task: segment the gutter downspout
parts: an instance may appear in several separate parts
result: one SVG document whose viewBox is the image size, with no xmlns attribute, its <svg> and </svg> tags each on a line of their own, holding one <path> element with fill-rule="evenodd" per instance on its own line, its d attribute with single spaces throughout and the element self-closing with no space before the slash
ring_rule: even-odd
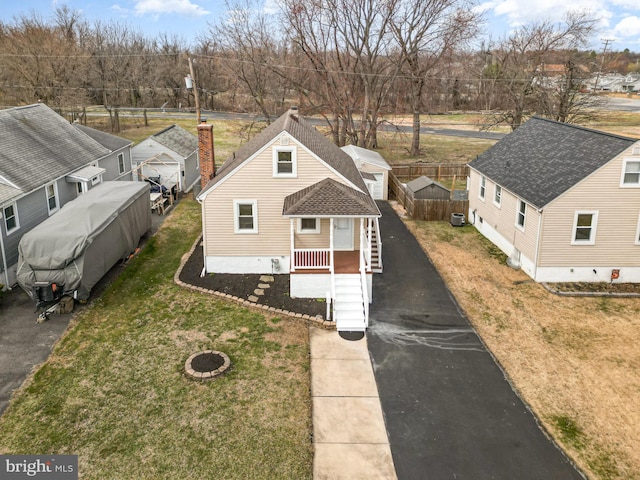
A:
<svg viewBox="0 0 640 480">
<path fill-rule="evenodd" d="M 540 243 L 542 223 L 543 209 L 536 210 L 539 214 L 538 223 L 538 228 L 536 242 L 536 247 L 534 265 L 535 270 L 533 280 L 537 281 L 536 277 L 537 277 L 538 262 L 540 247 Z"/>
<path fill-rule="evenodd" d="M 205 276 L 207 272 L 206 271 L 206 257 L 204 254 L 204 249 L 206 245 L 206 234 L 205 236 L 206 229 L 205 227 L 206 223 L 206 219 L 204 213 L 205 213 L 204 208 L 204 199 L 201 200 L 200 198 L 196 197 L 196 201 L 201 204 L 202 231 L 202 238 L 203 260 L 203 267 L 200 276 L 201 278 Z"/>
<path fill-rule="evenodd" d="M 2 258 L 2 262 L 5 276 L 5 286 L 8 290 L 12 290 L 9 284 L 8 267 L 6 259 L 6 255 L 3 237 L 2 231 L 0 228 L 0 250 Z M 0 211 L 0 221 L 3 217 L 3 211 Z"/>
</svg>

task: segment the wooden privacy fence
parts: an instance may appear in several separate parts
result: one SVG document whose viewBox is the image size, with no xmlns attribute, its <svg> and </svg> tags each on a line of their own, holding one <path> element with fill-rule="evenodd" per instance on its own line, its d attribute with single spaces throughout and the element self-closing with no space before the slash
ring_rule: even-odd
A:
<svg viewBox="0 0 640 480">
<path fill-rule="evenodd" d="M 469 200 L 423 199 L 415 199 L 402 183 L 398 179 L 392 170 L 389 174 L 389 197 L 394 198 L 403 205 L 409 216 L 416 220 L 435 221 L 451 221 L 451 213 L 462 213 L 466 216 L 468 209 Z"/>
<path fill-rule="evenodd" d="M 431 164 L 414 163 L 410 164 L 398 164 L 392 166 L 392 171 L 396 177 L 407 178 L 416 178 L 424 175 L 439 182 L 444 179 L 450 179 L 454 178 L 463 179 L 467 177 L 469 173 L 469 169 L 467 164 Z"/>
</svg>

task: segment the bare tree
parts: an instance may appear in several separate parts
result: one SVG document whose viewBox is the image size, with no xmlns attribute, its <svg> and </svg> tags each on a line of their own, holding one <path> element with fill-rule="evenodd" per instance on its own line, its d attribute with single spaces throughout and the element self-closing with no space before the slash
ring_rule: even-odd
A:
<svg viewBox="0 0 640 480">
<path fill-rule="evenodd" d="M 540 98 L 538 92 L 547 86 L 540 67 L 548 62 L 550 55 L 561 51 L 567 54 L 566 62 L 571 61 L 570 57 L 580 46 L 584 46 L 595 28 L 596 20 L 589 11 L 574 11 L 567 14 L 563 22 L 556 24 L 546 21 L 525 25 L 519 28 L 492 51 L 490 69 L 494 78 L 499 82 L 501 94 L 507 103 L 496 121 L 508 123 L 513 130 L 522 123 L 526 112 L 537 110 L 540 105 L 536 102 Z M 564 96 L 564 102 L 572 99 Z M 566 104 L 563 109 L 568 109 Z"/>
<path fill-rule="evenodd" d="M 429 77 L 443 57 L 462 45 L 466 41 L 474 37 L 478 32 L 479 16 L 472 11 L 470 2 L 466 0 L 401 0 L 394 10 L 390 25 L 398 49 L 403 68 L 403 73 L 409 78 L 411 105 L 413 120 L 412 140 L 410 150 L 412 157 L 420 153 L 420 132 L 424 90 Z"/>
</svg>

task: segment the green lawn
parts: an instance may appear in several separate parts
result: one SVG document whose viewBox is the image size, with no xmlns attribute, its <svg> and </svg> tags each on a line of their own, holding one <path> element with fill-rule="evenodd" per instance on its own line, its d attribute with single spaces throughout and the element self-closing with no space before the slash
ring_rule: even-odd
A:
<svg viewBox="0 0 640 480">
<path fill-rule="evenodd" d="M 186 199 L 181 202 L 162 227 L 99 300 L 81 310 L 47 362 L 24 385 L 0 420 L 0 453 L 40 454 L 45 453 L 78 454 L 81 479 L 209 479 L 214 478 L 237 479 L 310 478 L 312 461 L 308 331 L 301 321 L 273 318 L 178 287 L 171 281 L 181 259 L 200 232 L 200 207 L 195 201 Z M 210 383 L 199 383 L 188 379 L 181 373 L 188 355 L 204 349 L 222 350 L 231 357 L 232 371 Z"/>
</svg>

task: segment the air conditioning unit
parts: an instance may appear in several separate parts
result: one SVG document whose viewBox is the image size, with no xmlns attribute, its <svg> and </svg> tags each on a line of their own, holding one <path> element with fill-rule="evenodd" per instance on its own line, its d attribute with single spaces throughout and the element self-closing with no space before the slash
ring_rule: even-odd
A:
<svg viewBox="0 0 640 480">
<path fill-rule="evenodd" d="M 461 227 L 465 225 L 465 218 L 464 214 L 460 213 L 452 213 L 450 222 L 452 226 L 454 226 Z"/>
</svg>

